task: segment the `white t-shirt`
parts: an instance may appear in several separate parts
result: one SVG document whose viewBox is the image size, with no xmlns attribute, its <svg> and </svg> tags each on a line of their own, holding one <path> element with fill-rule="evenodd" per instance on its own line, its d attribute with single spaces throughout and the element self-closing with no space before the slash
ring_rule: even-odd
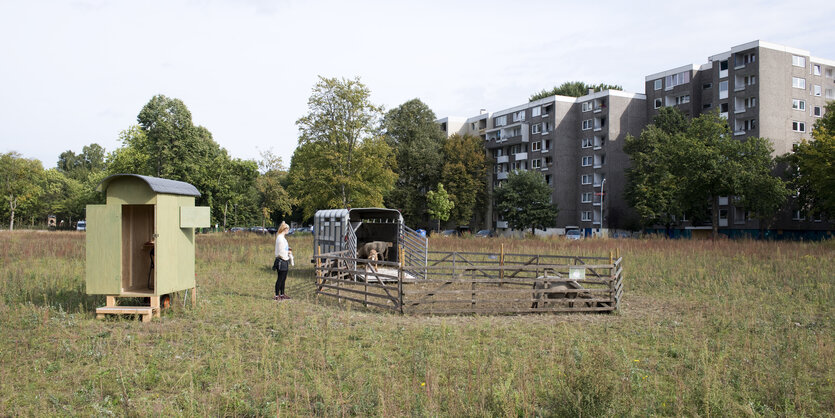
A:
<svg viewBox="0 0 835 418">
<path fill-rule="evenodd" d="M 279 257 L 283 260 L 289 260 L 289 244 L 286 239 L 284 234 L 277 234 L 275 245 L 275 256 Z"/>
</svg>

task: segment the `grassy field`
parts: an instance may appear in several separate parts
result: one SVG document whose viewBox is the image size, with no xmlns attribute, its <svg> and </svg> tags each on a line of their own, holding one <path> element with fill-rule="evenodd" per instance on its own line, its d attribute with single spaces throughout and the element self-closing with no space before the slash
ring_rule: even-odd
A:
<svg viewBox="0 0 835 418">
<path fill-rule="evenodd" d="M 94 320 L 93 310 L 104 303 L 104 297 L 84 295 L 84 235 L 80 233 L 0 232 L 0 415 L 218 415 L 547 416 L 671 415 L 682 416 L 835 416 L 835 243 L 715 242 L 651 240 L 566 241 L 437 238 L 429 243 L 434 250 L 496 251 L 503 241 L 507 252 L 602 255 L 619 246 L 624 257 L 626 290 L 619 314 L 431 317 L 377 313 L 315 297 L 311 266 L 302 261 L 291 271 L 287 291 L 293 301 L 273 302 L 272 240 L 253 236 L 198 236 L 197 269 L 200 300 L 197 308 L 182 307 L 182 296 L 150 325 L 127 319 Z M 299 261 L 310 257 L 311 238 L 289 238 Z"/>
</svg>

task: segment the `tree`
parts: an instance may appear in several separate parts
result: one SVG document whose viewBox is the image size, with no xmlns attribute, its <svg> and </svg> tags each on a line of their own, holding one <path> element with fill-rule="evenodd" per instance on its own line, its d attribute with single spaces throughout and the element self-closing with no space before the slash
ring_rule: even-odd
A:
<svg viewBox="0 0 835 418">
<path fill-rule="evenodd" d="M 676 217 L 686 214 L 699 215 L 708 204 L 713 227 L 713 238 L 718 238 L 719 196 L 734 196 L 753 210 L 758 211 L 758 218 L 767 223 L 785 201 L 787 192 L 784 183 L 772 174 L 776 164 L 771 156 L 772 149 L 768 140 L 761 138 L 734 139 L 725 120 L 715 112 L 704 114 L 687 122 L 677 115 L 678 109 L 660 113 L 661 118 L 644 130 L 639 138 L 628 138 L 624 149 L 632 160 L 632 166 L 627 172 L 627 198 L 646 224 L 661 223 L 669 227 Z"/>
<path fill-rule="evenodd" d="M 444 136 L 435 122 L 436 116 L 428 106 L 418 99 L 412 99 L 389 111 L 382 120 L 382 127 L 387 144 L 394 150 L 397 166 L 397 180 L 394 188 L 385 200 L 387 206 L 400 209 L 406 223 L 412 225 L 424 222 L 426 215 L 426 192 L 439 181 L 443 159 L 441 152 Z"/>
<path fill-rule="evenodd" d="M 427 210 L 431 217 L 438 221 L 438 231 L 440 231 L 440 225 L 441 221 L 447 221 L 455 204 L 451 199 L 441 183 L 437 183 L 437 191 L 431 191 L 427 192 Z"/>
<path fill-rule="evenodd" d="M 16 152 L 8 152 L 0 156 L 0 188 L 2 188 L 2 194 L 8 204 L 9 214 L 9 230 L 13 230 L 16 212 L 28 208 L 37 204 L 39 195 L 43 192 L 40 186 L 43 173 L 43 168 L 40 161 L 33 159 L 26 159 Z"/>
<path fill-rule="evenodd" d="M 826 107 L 824 117 L 816 121 L 812 134 L 814 140 L 810 141 L 804 140 L 794 148 L 794 154 L 789 154 L 785 158 L 790 164 L 788 174 L 793 186 L 799 193 L 798 200 L 800 205 L 807 208 L 811 214 L 824 214 L 830 219 L 835 219 L 835 102 L 830 102 Z"/>
<path fill-rule="evenodd" d="M 588 94 L 588 90 L 592 89 L 596 92 L 607 90 L 622 90 L 622 87 L 618 85 L 610 85 L 603 83 L 596 85 L 588 85 L 581 81 L 575 81 L 571 82 L 565 82 L 558 87 L 555 87 L 550 90 L 543 89 L 543 90 L 532 95 L 528 100 L 531 102 L 555 95 L 574 97 L 580 97 Z"/>
<path fill-rule="evenodd" d="M 498 213 L 506 220 L 511 228 L 522 230 L 530 228 L 533 235 L 536 228 L 543 229 L 556 225 L 556 220 L 559 210 L 556 205 L 551 203 L 551 189 L 540 172 L 534 171 L 515 171 L 510 173 L 506 182 L 494 191 Z"/>
<path fill-rule="evenodd" d="M 265 220 L 275 213 L 285 216 L 291 214 L 293 202 L 286 190 L 285 185 L 287 178 L 287 171 L 283 164 L 281 157 L 277 156 L 270 150 L 260 152 L 262 158 L 258 165 L 262 173 L 256 180 L 256 187 L 260 194 L 261 209 Z"/>
<path fill-rule="evenodd" d="M 316 210 L 326 207 L 355 207 L 368 205 L 383 206 L 383 197 L 392 189 L 396 176 L 394 170 L 396 163 L 392 149 L 379 137 L 377 129 L 380 109 L 369 101 L 370 90 L 357 79 L 351 80 L 319 77 L 319 82 L 314 86 L 312 94 L 308 101 L 308 113 L 296 122 L 299 129 L 299 144 L 292 158 L 290 168 L 290 193 L 299 203 L 306 219 L 311 217 Z"/>
<path fill-rule="evenodd" d="M 486 199 L 486 177 L 487 173 L 485 152 L 482 141 L 479 137 L 471 135 L 461 135 L 455 134 L 444 141 L 443 148 L 444 163 L 441 178 L 448 188 L 450 197 L 455 204 L 452 214 L 453 219 L 460 224 L 468 224 L 472 220 L 475 207 L 484 207 Z"/>
</svg>

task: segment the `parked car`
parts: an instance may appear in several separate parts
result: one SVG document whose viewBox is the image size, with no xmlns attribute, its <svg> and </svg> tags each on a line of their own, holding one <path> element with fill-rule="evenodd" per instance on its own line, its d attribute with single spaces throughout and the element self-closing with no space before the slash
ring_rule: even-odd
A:
<svg viewBox="0 0 835 418">
<path fill-rule="evenodd" d="M 76 230 L 79 231 L 86 231 L 86 221 L 82 220 L 83 221 L 78 221 L 77 224 Z"/>
<path fill-rule="evenodd" d="M 266 228 L 265 228 L 261 226 L 255 226 L 250 228 L 250 232 L 253 232 L 260 235 L 264 235 L 268 233 Z"/>
<path fill-rule="evenodd" d="M 454 229 L 447 229 L 449 230 L 445 230 L 441 231 L 440 235 L 445 236 L 459 236 L 460 234 L 458 230 Z"/>
<path fill-rule="evenodd" d="M 583 238 L 582 233 L 579 229 L 571 229 L 567 231 L 566 230 L 565 238 L 569 240 L 580 240 Z"/>
<path fill-rule="evenodd" d="M 271 235 L 275 235 L 277 232 L 277 228 L 275 227 L 269 227 L 268 229 L 267 227 L 267 232 Z"/>
<path fill-rule="evenodd" d="M 246 230 L 246 229 L 241 227 L 234 227 L 228 230 L 232 233 L 236 233 L 245 232 Z"/>
<path fill-rule="evenodd" d="M 479 230 L 474 236 L 478 238 L 495 237 L 496 235 L 497 234 L 493 231 L 488 229 L 483 229 L 485 230 Z"/>
</svg>

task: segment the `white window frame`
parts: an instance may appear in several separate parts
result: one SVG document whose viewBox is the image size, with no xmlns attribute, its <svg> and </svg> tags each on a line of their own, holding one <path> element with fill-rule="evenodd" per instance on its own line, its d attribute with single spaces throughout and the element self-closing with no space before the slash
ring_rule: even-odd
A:
<svg viewBox="0 0 835 418">
<path fill-rule="evenodd" d="M 541 141 L 533 141 L 531 144 L 531 151 L 540 151 L 541 149 Z"/>
<path fill-rule="evenodd" d="M 593 163 L 593 157 L 591 156 L 583 156 L 581 162 L 581 166 L 586 167 L 591 166 Z"/>
<path fill-rule="evenodd" d="M 593 143 L 593 142 L 591 138 L 583 138 L 581 144 L 581 148 L 591 148 Z"/>
<path fill-rule="evenodd" d="M 796 77 L 792 77 L 792 86 L 793 88 L 804 89 L 804 91 L 806 86 L 806 82 L 805 78 Z"/>
<path fill-rule="evenodd" d="M 542 165 L 542 163 L 541 159 L 532 159 L 530 165 L 532 169 L 540 169 Z"/>
<path fill-rule="evenodd" d="M 794 110 L 801 111 L 805 111 L 806 107 L 805 106 L 806 102 L 804 100 L 798 99 L 792 99 L 792 109 Z"/>
<path fill-rule="evenodd" d="M 532 134 L 536 134 L 541 133 L 541 124 L 537 123 L 531 125 L 531 132 Z"/>
<path fill-rule="evenodd" d="M 797 221 L 801 221 L 805 220 L 805 216 L 803 215 L 802 211 L 798 209 L 793 211 L 793 215 L 792 220 Z"/>
<path fill-rule="evenodd" d="M 656 98 L 654 101 L 654 109 L 659 109 L 663 104 L 663 100 L 660 98 Z"/>
<path fill-rule="evenodd" d="M 591 101 L 587 101 L 582 103 L 582 112 L 591 111 L 593 106 Z"/>
<path fill-rule="evenodd" d="M 541 106 L 538 106 L 531 109 L 532 117 L 542 116 L 541 115 Z"/>
<path fill-rule="evenodd" d="M 756 97 L 750 97 L 745 99 L 745 104 L 747 108 L 752 108 L 756 107 L 756 101 L 757 101 Z"/>
<path fill-rule="evenodd" d="M 662 83 L 662 79 L 657 79 L 655 80 L 654 81 L 654 90 L 661 90 L 663 87 Z"/>
<path fill-rule="evenodd" d="M 820 106 L 814 106 L 812 115 L 815 117 L 822 117 L 822 107 Z"/>
<path fill-rule="evenodd" d="M 813 75 L 820 76 L 821 74 L 821 66 L 818 64 L 814 64 L 812 65 L 813 71 Z"/>
<path fill-rule="evenodd" d="M 792 55 L 792 65 L 797 67 L 801 67 L 805 68 L 806 58 L 802 56 Z"/>
<path fill-rule="evenodd" d="M 581 194 L 581 203 L 592 203 L 593 197 L 593 192 L 585 192 Z"/>
<path fill-rule="evenodd" d="M 728 94 L 729 84 L 728 80 L 724 80 L 719 82 L 719 97 L 720 99 L 724 99 L 728 98 Z"/>
<path fill-rule="evenodd" d="M 584 222 L 591 222 L 592 220 L 592 212 L 590 211 L 582 211 L 581 214 L 581 221 Z"/>
<path fill-rule="evenodd" d="M 498 127 L 507 125 L 507 115 L 504 115 L 494 118 L 494 127 Z"/>
<path fill-rule="evenodd" d="M 593 128 L 593 121 L 592 119 L 582 120 L 582 130 L 589 130 Z"/>
<path fill-rule="evenodd" d="M 581 175 L 581 184 L 583 185 L 587 185 L 592 184 L 592 175 L 588 174 L 585 174 Z"/>
<path fill-rule="evenodd" d="M 792 121 L 792 130 L 795 132 L 802 132 L 800 133 L 806 132 L 805 129 L 805 122 L 801 121 Z"/>
<path fill-rule="evenodd" d="M 813 96 L 819 97 L 822 96 L 822 87 L 819 85 L 813 85 L 812 92 Z"/>
<path fill-rule="evenodd" d="M 677 105 L 689 103 L 690 101 L 690 95 L 688 94 L 689 95 L 684 95 L 676 97 L 676 103 Z"/>
</svg>

